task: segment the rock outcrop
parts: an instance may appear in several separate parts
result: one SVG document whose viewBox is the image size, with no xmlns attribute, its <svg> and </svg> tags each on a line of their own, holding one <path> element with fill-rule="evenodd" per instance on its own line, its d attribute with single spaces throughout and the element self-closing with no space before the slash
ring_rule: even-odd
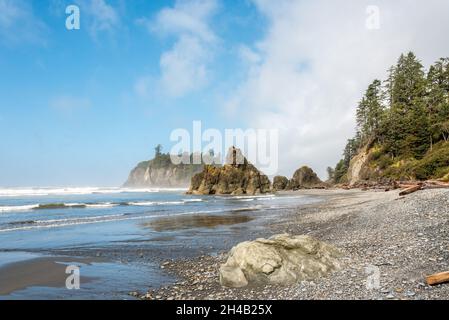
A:
<svg viewBox="0 0 449 320">
<path fill-rule="evenodd" d="M 124 185 L 126 187 L 134 188 L 157 187 L 188 187 L 193 176 L 203 170 L 204 165 L 200 164 L 179 164 L 177 165 L 173 164 L 168 154 L 161 154 L 149 161 L 145 161 L 140 163 L 133 169 Z"/>
<path fill-rule="evenodd" d="M 202 172 L 192 177 L 189 194 L 208 195 L 214 194 L 233 195 L 250 195 L 267 193 L 271 191 L 271 185 L 267 176 L 263 174 L 244 157 L 239 149 L 232 147 L 228 152 L 226 164 L 221 167 L 210 165 L 206 165 Z"/>
<path fill-rule="evenodd" d="M 310 168 L 306 166 L 303 166 L 295 172 L 293 176 L 288 185 L 288 189 L 295 190 L 302 189 L 306 189 L 325 188 L 326 184 L 321 181 L 318 177 L 316 173 Z"/>
<path fill-rule="evenodd" d="M 276 191 L 281 191 L 286 190 L 288 189 L 289 181 L 287 177 L 283 176 L 275 176 L 273 180 L 273 190 Z"/>
<path fill-rule="evenodd" d="M 287 234 L 273 236 L 268 239 L 258 239 L 254 241 L 241 243 L 234 247 L 230 252 L 226 263 L 220 266 L 220 285 L 228 287 L 244 287 L 250 283 L 259 284 L 266 284 L 289 285 L 305 280 L 309 280 L 323 276 L 333 271 L 337 270 L 341 267 L 339 259 L 342 255 L 340 251 L 334 247 L 330 245 L 305 235 L 299 236 L 291 236 Z"/>
<path fill-rule="evenodd" d="M 366 148 L 363 148 L 358 154 L 351 159 L 347 174 L 348 181 L 350 186 L 353 186 L 363 180 L 367 180 L 364 172 L 366 167 L 368 166 L 369 158 L 369 153 Z"/>
</svg>

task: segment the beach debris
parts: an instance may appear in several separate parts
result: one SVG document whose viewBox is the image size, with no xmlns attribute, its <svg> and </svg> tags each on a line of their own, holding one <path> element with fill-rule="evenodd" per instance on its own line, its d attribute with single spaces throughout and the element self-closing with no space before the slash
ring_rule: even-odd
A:
<svg viewBox="0 0 449 320">
<path fill-rule="evenodd" d="M 449 271 L 447 271 L 445 272 L 437 273 L 432 275 L 426 276 L 426 281 L 428 285 L 432 286 L 449 282 Z"/>
<path fill-rule="evenodd" d="M 340 251 L 332 246 L 306 235 L 294 236 L 286 234 L 282 234 L 265 239 L 258 239 L 254 241 L 249 241 L 241 243 L 231 249 L 229 256 L 225 264 L 221 265 L 220 270 L 220 285 L 228 287 L 245 287 L 248 283 L 263 284 L 289 285 L 305 280 L 311 280 L 325 275 L 341 267 L 339 259 L 342 255 Z"/>
<path fill-rule="evenodd" d="M 437 180 L 427 180 L 425 181 L 389 181 L 385 182 L 365 181 L 359 181 L 351 185 L 344 184 L 342 185 L 338 185 L 334 186 L 345 190 L 356 189 L 360 189 L 364 191 L 371 190 L 375 190 L 382 189 L 386 192 L 398 189 L 403 189 L 399 194 L 401 197 L 421 190 L 434 189 L 449 189 L 449 183 Z"/>
<path fill-rule="evenodd" d="M 407 188 L 399 193 L 399 196 L 404 196 L 413 193 L 422 189 L 422 185 L 420 184 L 413 186 Z"/>
</svg>

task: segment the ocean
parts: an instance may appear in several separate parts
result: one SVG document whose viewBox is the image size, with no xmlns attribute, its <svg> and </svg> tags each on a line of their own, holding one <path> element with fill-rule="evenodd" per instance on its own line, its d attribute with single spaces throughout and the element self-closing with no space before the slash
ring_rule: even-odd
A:
<svg viewBox="0 0 449 320">
<path fill-rule="evenodd" d="M 266 225 L 271 220 L 277 220 L 285 210 L 316 201 L 316 198 L 298 194 L 247 196 L 187 196 L 184 189 L 71 188 L 19 188 L 12 189 L 0 188 L 0 299 L 128 299 L 130 291 L 142 291 L 172 283 L 177 280 L 159 267 L 162 262 L 169 259 L 187 258 L 205 254 L 213 255 L 229 249 L 238 242 L 269 234 Z M 42 272 L 42 260 L 50 257 L 55 264 L 67 265 L 74 264 L 80 266 L 81 279 L 89 279 L 77 290 L 68 290 L 63 283 L 44 280 L 37 273 L 35 278 L 31 271 Z M 13 270 L 22 270 L 23 274 L 19 274 Z M 28 261 L 30 266 L 23 264 Z"/>
</svg>

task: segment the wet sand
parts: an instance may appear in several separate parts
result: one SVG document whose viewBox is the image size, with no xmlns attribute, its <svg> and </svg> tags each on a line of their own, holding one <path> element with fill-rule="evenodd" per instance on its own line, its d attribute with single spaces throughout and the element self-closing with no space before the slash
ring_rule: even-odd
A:
<svg viewBox="0 0 449 320">
<path fill-rule="evenodd" d="M 245 223 L 250 221 L 255 218 L 244 215 L 222 215 L 218 216 L 208 215 L 206 216 L 190 215 L 188 216 L 166 217 L 157 219 L 148 223 L 142 224 L 144 227 L 148 227 L 160 232 L 161 231 L 170 231 L 186 229 L 199 228 L 214 228 L 220 226 L 232 225 L 236 224 Z"/>
<path fill-rule="evenodd" d="M 90 264 L 99 260 L 88 258 L 56 257 L 41 257 L 28 260 L 10 263 L 0 268 L 0 295 L 7 295 L 13 292 L 35 286 L 46 287 L 66 287 L 66 279 L 71 275 L 66 273 L 66 269 L 68 265 L 75 265 L 80 266 L 84 264 Z M 80 276 L 80 284 L 87 283 L 94 280 L 94 278 Z"/>
</svg>

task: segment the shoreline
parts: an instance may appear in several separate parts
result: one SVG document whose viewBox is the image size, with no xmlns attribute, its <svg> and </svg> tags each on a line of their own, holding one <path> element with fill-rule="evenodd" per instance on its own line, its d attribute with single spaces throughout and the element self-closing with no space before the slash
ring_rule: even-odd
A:
<svg viewBox="0 0 449 320">
<path fill-rule="evenodd" d="M 449 299 L 449 285 L 428 286 L 423 276 L 449 270 L 449 230 L 447 226 L 449 215 L 449 191 L 436 189 L 422 191 L 403 197 L 399 197 L 399 191 L 321 190 L 305 190 L 289 193 L 313 196 L 320 196 L 324 201 L 288 209 L 277 222 L 265 226 L 271 235 L 286 233 L 297 235 L 306 234 L 334 245 L 343 251 L 343 269 L 323 278 L 302 282 L 292 286 L 250 286 L 238 289 L 221 287 L 219 283 L 218 271 L 220 264 L 225 262 L 227 251 L 214 256 L 202 256 L 195 258 L 165 261 L 161 266 L 167 273 L 180 279 L 174 284 L 134 295 L 147 300 L 186 300 L 207 299 L 228 300 L 241 299 L 247 300 L 258 299 L 381 299 Z M 369 289 L 366 282 L 372 274 L 379 273 L 379 285 Z"/>
</svg>

